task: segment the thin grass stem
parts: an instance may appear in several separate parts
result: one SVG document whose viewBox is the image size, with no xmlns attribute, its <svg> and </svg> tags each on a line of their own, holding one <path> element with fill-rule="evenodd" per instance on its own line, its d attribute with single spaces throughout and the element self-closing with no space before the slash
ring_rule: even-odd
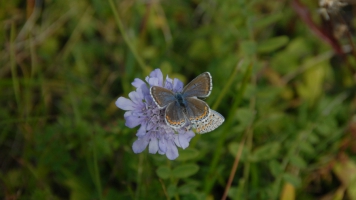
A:
<svg viewBox="0 0 356 200">
<path fill-rule="evenodd" d="M 16 62 L 15 53 L 16 55 L 15 48 L 15 43 L 14 45 L 15 39 L 15 25 L 13 22 L 11 26 L 10 41 L 10 58 L 11 68 L 12 80 L 13 88 L 17 105 L 19 112 L 20 110 L 20 87 L 16 69 Z"/>
<path fill-rule="evenodd" d="M 225 188 L 224 194 L 223 195 L 222 200 L 225 200 L 227 198 L 228 192 L 231 187 L 231 186 L 233 179 L 235 176 L 240 159 L 245 142 L 246 138 L 244 137 L 240 144 L 239 148 L 236 154 L 232 169 L 231 170 L 227 184 Z"/>
<path fill-rule="evenodd" d="M 94 132 L 93 139 L 93 160 L 94 172 L 95 182 L 95 186 L 96 186 L 99 198 L 101 200 L 103 199 L 102 195 L 102 191 L 100 175 L 99 170 L 97 156 L 97 145 L 95 143 L 95 134 Z"/>
<path fill-rule="evenodd" d="M 123 38 L 134 56 L 136 60 L 141 68 L 145 73 L 145 74 L 149 74 L 150 73 L 150 69 L 146 66 L 143 60 L 139 55 L 137 52 L 137 51 L 133 44 L 130 40 L 125 31 L 121 20 L 119 16 L 118 12 L 113 1 L 114 0 L 108 0 L 112 11 L 114 15 L 115 20 L 118 26 Z"/>
<path fill-rule="evenodd" d="M 234 69 L 227 82 L 225 86 L 220 93 L 220 94 L 212 107 L 213 110 L 216 110 L 219 105 L 220 105 L 221 101 L 225 96 L 227 92 L 231 87 L 232 84 L 236 77 L 237 73 L 238 72 L 240 68 L 243 63 L 243 60 L 241 60 Z"/>
</svg>

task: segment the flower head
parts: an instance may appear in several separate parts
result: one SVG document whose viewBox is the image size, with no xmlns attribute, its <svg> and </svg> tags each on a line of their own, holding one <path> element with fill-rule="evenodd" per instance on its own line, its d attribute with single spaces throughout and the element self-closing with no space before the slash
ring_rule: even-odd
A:
<svg viewBox="0 0 356 200">
<path fill-rule="evenodd" d="M 319 9 L 319 13 L 323 16 L 325 20 L 330 20 L 330 15 L 334 15 L 340 12 L 341 8 L 349 4 L 345 1 L 339 0 L 319 0 L 319 4 L 320 8 Z"/>
<path fill-rule="evenodd" d="M 126 121 L 125 125 L 130 128 L 132 128 L 141 125 L 136 134 L 138 138 L 133 144 L 132 148 L 135 153 L 140 153 L 147 148 L 147 144 L 149 147 L 149 153 L 153 154 L 157 153 L 166 155 L 168 159 L 173 160 L 179 156 L 177 147 L 180 147 L 184 149 L 188 147 L 191 139 L 195 135 L 193 131 L 191 131 L 188 124 L 181 128 L 176 130 L 166 124 L 164 116 L 164 109 L 159 109 L 150 95 L 149 88 L 152 86 L 159 86 L 164 87 L 174 92 L 181 92 L 183 88 L 183 83 L 177 79 L 172 80 L 167 76 L 164 81 L 162 73 L 158 68 L 150 73 L 145 82 L 141 79 L 135 78 L 132 84 L 137 90 L 129 93 L 129 99 L 123 97 L 119 97 L 116 102 L 116 106 L 126 111 L 124 117 Z"/>
</svg>

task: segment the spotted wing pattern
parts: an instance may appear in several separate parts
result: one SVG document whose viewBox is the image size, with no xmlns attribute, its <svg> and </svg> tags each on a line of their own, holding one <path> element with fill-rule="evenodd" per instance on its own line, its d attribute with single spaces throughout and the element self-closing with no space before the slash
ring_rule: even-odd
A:
<svg viewBox="0 0 356 200">
<path fill-rule="evenodd" d="M 201 134 L 213 131 L 214 130 L 220 126 L 224 121 L 225 120 L 223 116 L 219 113 L 215 111 L 210 109 L 210 113 L 209 117 L 205 120 L 201 122 L 195 123 L 196 131 L 196 132 Z"/>
</svg>

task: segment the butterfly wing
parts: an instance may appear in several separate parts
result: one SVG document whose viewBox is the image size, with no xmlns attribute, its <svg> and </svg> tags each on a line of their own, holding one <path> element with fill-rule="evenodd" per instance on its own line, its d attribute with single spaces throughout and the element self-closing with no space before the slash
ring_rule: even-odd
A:
<svg viewBox="0 0 356 200">
<path fill-rule="evenodd" d="M 223 116 L 219 113 L 213 110 L 210 110 L 211 113 L 210 113 L 209 117 L 205 120 L 201 122 L 195 124 L 196 128 L 196 132 L 201 134 L 213 131 L 214 130 L 220 126 L 224 121 L 225 120 Z"/>
<path fill-rule="evenodd" d="M 186 103 L 185 109 L 185 113 L 189 121 L 194 124 L 195 123 L 201 121 L 202 121 L 208 117 L 210 113 L 210 109 L 208 105 L 203 101 L 194 97 L 186 97 L 185 101 Z"/>
<path fill-rule="evenodd" d="M 197 97 L 204 98 L 209 96 L 211 92 L 212 88 L 212 78 L 209 72 L 206 72 L 201 74 L 194 79 L 183 88 L 183 90 L 182 94 L 186 97 Z"/>
<path fill-rule="evenodd" d="M 178 101 L 174 101 L 168 105 L 165 111 L 165 118 L 166 124 L 176 129 L 183 127 L 186 123 L 186 118 L 184 115 L 183 110 L 180 105 Z"/>
<path fill-rule="evenodd" d="M 161 109 L 165 108 L 167 106 L 171 103 L 175 101 L 175 97 L 173 92 L 165 88 L 157 86 L 152 86 L 150 89 L 150 93 L 156 105 Z"/>
</svg>

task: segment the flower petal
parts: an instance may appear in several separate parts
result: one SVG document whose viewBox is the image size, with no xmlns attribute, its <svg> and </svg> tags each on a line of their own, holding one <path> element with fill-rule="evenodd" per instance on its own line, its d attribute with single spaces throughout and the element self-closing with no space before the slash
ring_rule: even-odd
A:
<svg viewBox="0 0 356 200">
<path fill-rule="evenodd" d="M 134 153 L 138 154 L 136 153 L 141 153 L 147 146 L 149 142 L 148 138 L 144 137 L 142 138 L 138 138 L 133 144 L 132 148 L 134 152 Z"/>
<path fill-rule="evenodd" d="M 173 91 L 176 92 L 182 92 L 184 84 L 179 79 L 175 78 L 173 84 Z"/>
<path fill-rule="evenodd" d="M 160 155 L 164 155 L 166 153 L 164 152 L 159 149 L 158 152 Z"/>
<path fill-rule="evenodd" d="M 160 69 L 154 69 L 156 70 L 152 71 L 148 77 L 146 77 L 146 81 L 152 86 L 159 86 L 163 87 L 163 75 Z"/>
<path fill-rule="evenodd" d="M 146 97 L 146 96 L 150 96 L 150 92 L 149 89 L 146 84 L 142 85 L 141 86 L 141 87 L 137 89 L 137 91 L 141 91 L 142 94 Z"/>
<path fill-rule="evenodd" d="M 179 155 L 177 147 L 172 143 L 174 142 L 169 141 L 167 145 L 167 148 L 166 155 L 168 159 L 172 160 L 176 159 Z"/>
<path fill-rule="evenodd" d="M 168 77 L 168 76 L 167 74 L 165 82 L 164 87 L 170 90 L 174 89 L 173 88 L 173 80 Z"/>
<path fill-rule="evenodd" d="M 129 96 L 132 101 L 132 102 L 136 104 L 135 107 L 138 108 L 136 107 L 141 107 L 143 106 L 143 102 L 142 101 L 144 98 L 144 96 L 142 92 L 140 91 L 142 90 L 137 90 L 139 91 L 134 91 L 129 93 Z"/>
<path fill-rule="evenodd" d="M 135 104 L 129 99 L 123 97 L 119 97 L 115 103 L 117 107 L 123 110 L 134 110 L 135 108 Z"/>
<path fill-rule="evenodd" d="M 149 143 L 149 153 L 153 154 L 157 153 L 157 152 L 159 148 L 158 142 L 157 138 L 153 137 L 152 137 Z"/>
<path fill-rule="evenodd" d="M 167 143 L 165 139 L 160 139 L 159 142 L 159 150 L 164 153 L 168 150 L 167 149 L 166 143 Z"/>
<path fill-rule="evenodd" d="M 150 94 L 146 95 L 145 98 L 146 104 L 151 105 L 155 108 L 157 108 L 157 106 L 153 101 L 152 96 L 151 98 Z"/>
<path fill-rule="evenodd" d="M 142 118 L 137 117 L 139 116 L 135 116 L 131 113 L 133 112 L 126 112 L 124 115 L 125 121 L 126 119 L 125 125 L 130 128 L 133 128 L 139 125 L 140 123 L 141 125 L 142 119 Z"/>
<path fill-rule="evenodd" d="M 182 148 L 184 149 L 188 147 L 189 145 L 190 140 L 195 136 L 194 132 L 192 131 L 188 131 L 184 133 L 179 133 L 178 136 L 179 143 L 181 147 Z"/>
<path fill-rule="evenodd" d="M 181 147 L 182 147 L 179 141 L 179 137 L 178 134 L 175 134 L 174 137 L 174 142 L 176 146 Z"/>
<path fill-rule="evenodd" d="M 161 86 L 161 84 L 159 84 L 159 79 L 154 77 L 155 78 L 149 78 L 147 82 L 150 84 L 148 85 L 155 86 Z"/>
<path fill-rule="evenodd" d="M 160 86 L 163 86 L 163 75 L 160 69 L 156 69 L 150 73 L 150 77 L 153 77 L 158 78 L 158 82 Z"/>
<path fill-rule="evenodd" d="M 143 85 L 146 85 L 146 83 L 142 80 L 138 78 L 135 78 L 133 82 L 131 83 L 134 87 L 139 88 Z"/>
<path fill-rule="evenodd" d="M 136 134 L 136 136 L 141 137 L 146 135 L 146 130 L 147 132 L 146 127 L 146 125 L 145 124 L 141 124 L 141 125 Z"/>
</svg>

